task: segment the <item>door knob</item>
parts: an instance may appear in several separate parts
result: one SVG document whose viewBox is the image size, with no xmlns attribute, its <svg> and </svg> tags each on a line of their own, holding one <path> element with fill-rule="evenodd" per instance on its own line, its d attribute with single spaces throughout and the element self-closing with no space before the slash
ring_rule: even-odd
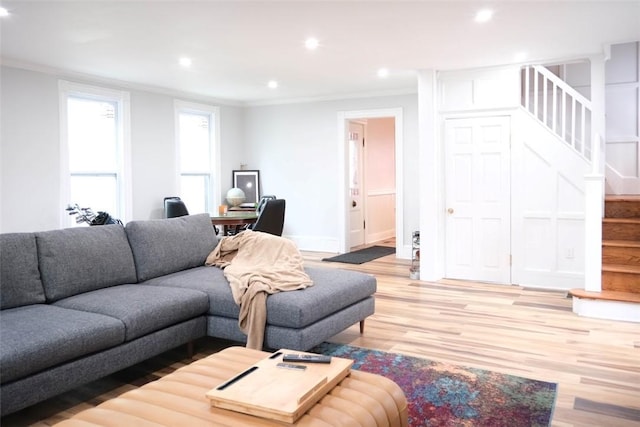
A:
<svg viewBox="0 0 640 427">
<path fill-rule="evenodd" d="M 357 202 L 354 200 L 352 200 L 352 207 L 356 207 L 357 206 Z"/>
<path fill-rule="evenodd" d="M 448 208 L 447 211 L 449 214 L 453 214 L 454 213 L 454 209 L 452 208 Z"/>
</svg>

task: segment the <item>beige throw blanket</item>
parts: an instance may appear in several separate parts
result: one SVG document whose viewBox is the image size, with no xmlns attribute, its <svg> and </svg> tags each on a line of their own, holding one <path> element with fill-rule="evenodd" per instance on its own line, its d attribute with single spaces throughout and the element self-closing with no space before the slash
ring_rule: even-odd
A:
<svg viewBox="0 0 640 427">
<path fill-rule="evenodd" d="M 247 230 L 236 235 L 223 237 L 206 259 L 205 265 L 216 266 L 224 269 L 224 274 L 230 284 L 235 302 L 240 306 L 239 327 L 247 336 L 247 348 L 262 349 L 266 319 L 266 299 L 268 294 L 305 288 L 313 284 L 310 278 L 304 271 L 302 258 L 295 244 L 288 239 L 266 233 Z"/>
</svg>

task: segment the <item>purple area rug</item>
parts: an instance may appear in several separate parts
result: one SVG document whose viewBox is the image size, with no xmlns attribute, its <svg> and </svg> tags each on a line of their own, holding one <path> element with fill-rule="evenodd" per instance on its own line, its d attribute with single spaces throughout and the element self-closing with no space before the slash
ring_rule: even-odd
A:
<svg viewBox="0 0 640 427">
<path fill-rule="evenodd" d="M 323 343 L 310 351 L 317 353 L 354 360 L 353 369 L 374 373 L 390 378 L 402 388 L 408 401 L 409 426 L 484 426 L 499 427 L 550 426 L 556 395 L 557 384 L 535 380 L 478 369 L 435 362 L 420 358 L 339 344 Z"/>
</svg>

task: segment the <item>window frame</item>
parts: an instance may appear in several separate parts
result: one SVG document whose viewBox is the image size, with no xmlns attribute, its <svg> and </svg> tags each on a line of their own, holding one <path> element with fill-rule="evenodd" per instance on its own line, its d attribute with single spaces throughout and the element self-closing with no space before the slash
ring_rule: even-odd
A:
<svg viewBox="0 0 640 427">
<path fill-rule="evenodd" d="M 213 214 L 217 211 L 217 207 L 221 202 L 221 174 L 220 147 L 220 108 L 216 106 L 191 102 L 180 100 L 174 100 L 175 148 L 175 187 L 177 190 L 177 194 L 181 194 L 181 176 L 193 175 L 193 173 L 183 173 L 181 169 L 180 124 L 180 114 L 183 113 L 205 115 L 209 117 L 209 141 L 210 145 L 209 150 L 210 157 L 209 162 L 210 168 L 208 176 L 210 189 L 209 194 L 206 195 L 205 205 L 209 214 Z"/>
<path fill-rule="evenodd" d="M 68 107 L 67 102 L 69 97 L 75 97 L 98 101 L 102 101 L 114 103 L 116 107 L 117 147 L 118 166 L 116 175 L 117 212 L 108 212 L 114 217 L 125 223 L 132 218 L 132 205 L 133 201 L 132 192 L 131 141 L 130 111 L 130 96 L 129 92 L 67 81 L 59 80 L 59 86 L 60 142 L 60 168 L 61 172 L 60 183 L 60 213 L 60 223 L 63 228 L 69 227 L 68 218 L 64 210 L 70 202 L 70 189 L 71 174 L 69 162 L 68 123 Z M 104 172 L 76 174 L 90 176 L 105 176 Z"/>
</svg>

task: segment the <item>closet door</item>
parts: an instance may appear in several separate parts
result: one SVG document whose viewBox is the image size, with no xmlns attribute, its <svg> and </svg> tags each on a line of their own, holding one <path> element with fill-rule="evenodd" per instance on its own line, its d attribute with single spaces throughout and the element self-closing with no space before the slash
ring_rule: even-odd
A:
<svg viewBox="0 0 640 427">
<path fill-rule="evenodd" d="M 511 284 L 510 244 L 510 118 L 505 116 L 445 120 L 446 196 L 446 278 Z"/>
</svg>

